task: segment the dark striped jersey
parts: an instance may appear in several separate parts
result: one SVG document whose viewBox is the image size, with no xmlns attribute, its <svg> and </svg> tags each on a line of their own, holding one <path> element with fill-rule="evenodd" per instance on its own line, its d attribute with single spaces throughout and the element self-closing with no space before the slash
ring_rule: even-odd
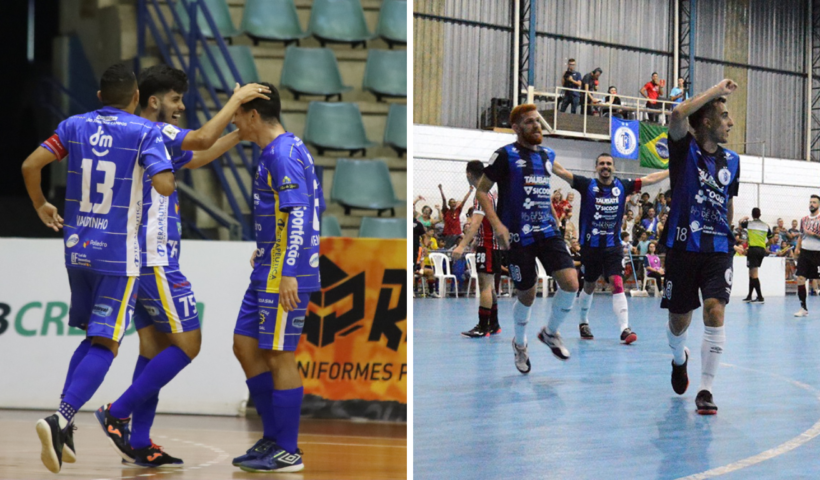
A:
<svg viewBox="0 0 820 480">
<path fill-rule="evenodd" d="M 477 199 L 476 197 L 474 200 L 473 215 L 473 221 L 478 221 L 480 216 L 481 223 L 476 234 L 476 247 L 483 247 L 495 249 L 499 249 L 499 246 L 494 236 L 494 233 L 491 225 Z M 494 208 L 496 208 L 496 195 L 492 192 L 488 192 L 488 196 L 492 203 Z"/>
<path fill-rule="evenodd" d="M 579 230 L 580 244 L 591 247 L 615 247 L 621 245 L 620 233 L 627 197 L 631 194 L 641 190 L 641 180 L 622 180 L 615 177 L 610 185 L 605 185 L 594 179 L 575 174 L 573 178 L 573 184 L 570 186 L 581 194 L 581 209 L 579 221 Z"/>
<path fill-rule="evenodd" d="M 560 234 L 551 207 L 551 192 L 550 183 L 555 152 L 548 148 L 539 146 L 535 151 L 522 147 L 518 142 L 498 149 L 490 159 L 490 163 L 484 170 L 484 174 L 492 181 L 498 184 L 497 212 L 502 223 L 509 229 L 511 248 L 518 248 L 534 244 L 536 240 L 550 238 Z"/>
<path fill-rule="evenodd" d="M 685 137 L 677 141 L 670 140 L 669 166 L 672 201 L 666 226 L 663 233 L 662 243 L 668 248 L 697 252 L 730 252 L 734 244 L 734 237 L 728 220 L 728 207 L 731 197 L 737 196 L 739 184 L 740 166 L 738 153 L 719 147 L 713 155 L 702 150 L 692 135 L 688 132 Z"/>
</svg>

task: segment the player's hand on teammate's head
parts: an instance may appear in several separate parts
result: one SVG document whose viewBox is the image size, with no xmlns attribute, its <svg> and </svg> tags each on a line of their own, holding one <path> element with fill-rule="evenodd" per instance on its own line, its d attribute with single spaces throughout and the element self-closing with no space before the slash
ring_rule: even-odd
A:
<svg viewBox="0 0 820 480">
<path fill-rule="evenodd" d="M 266 86 L 254 83 L 251 83 L 244 86 L 240 86 L 239 83 L 236 83 L 233 93 L 242 104 L 246 103 L 257 98 L 262 98 L 269 101 L 271 99 L 265 94 L 270 93 L 270 88 Z"/>
<path fill-rule="evenodd" d="M 63 218 L 59 215 L 56 207 L 47 202 L 40 206 L 37 210 L 39 217 L 47 227 L 52 228 L 56 233 L 63 227 Z"/>
<path fill-rule="evenodd" d="M 730 95 L 735 92 L 738 87 L 737 83 L 730 79 L 725 79 L 719 83 L 718 86 L 720 89 L 722 95 Z"/>
</svg>

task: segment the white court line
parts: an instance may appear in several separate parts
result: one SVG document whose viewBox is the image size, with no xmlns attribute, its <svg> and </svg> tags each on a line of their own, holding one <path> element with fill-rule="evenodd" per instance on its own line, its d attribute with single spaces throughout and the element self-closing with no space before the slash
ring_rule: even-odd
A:
<svg viewBox="0 0 820 480">
<path fill-rule="evenodd" d="M 820 420 L 811 427 L 793 438 L 771 449 L 765 451 L 758 454 L 729 464 L 692 475 L 680 478 L 679 480 L 698 480 L 711 478 L 730 473 L 771 459 L 795 449 L 812 440 L 820 434 Z M 753 372 L 765 374 L 788 382 L 811 393 L 820 402 L 820 392 L 809 385 L 779 375 L 724 363 L 720 363 L 723 365 Z"/>
</svg>

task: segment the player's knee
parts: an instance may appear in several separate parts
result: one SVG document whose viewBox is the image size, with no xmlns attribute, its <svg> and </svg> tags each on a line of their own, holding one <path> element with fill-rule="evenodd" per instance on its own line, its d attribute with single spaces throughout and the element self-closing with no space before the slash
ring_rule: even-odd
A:
<svg viewBox="0 0 820 480">
<path fill-rule="evenodd" d="M 535 286 L 534 286 L 526 290 L 518 290 L 517 295 L 517 301 L 528 307 L 532 305 L 534 302 L 536 294 L 536 290 Z"/>
<path fill-rule="evenodd" d="M 719 327 L 723 326 L 724 320 L 724 303 L 716 299 L 709 299 L 704 302 L 704 325 L 711 327 Z"/>
</svg>

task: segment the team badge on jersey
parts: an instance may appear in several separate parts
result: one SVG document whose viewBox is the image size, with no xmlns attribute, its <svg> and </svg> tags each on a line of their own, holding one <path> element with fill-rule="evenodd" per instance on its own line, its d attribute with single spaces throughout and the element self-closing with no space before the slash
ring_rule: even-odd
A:
<svg viewBox="0 0 820 480">
<path fill-rule="evenodd" d="M 78 244 L 79 242 L 79 236 L 76 234 L 72 234 L 66 241 L 66 248 L 70 248 Z"/>
<path fill-rule="evenodd" d="M 731 173 L 727 167 L 724 167 L 719 171 L 718 176 L 719 180 L 721 184 L 726 185 L 730 183 L 731 179 Z"/>
<path fill-rule="evenodd" d="M 175 139 L 180 130 L 176 128 L 172 125 L 171 124 L 167 124 L 163 127 L 162 131 L 164 134 L 172 140 L 176 140 Z"/>
<path fill-rule="evenodd" d="M 613 187 L 612 191 L 612 195 L 616 197 L 620 196 L 621 192 L 620 188 L 616 187 Z"/>
</svg>

